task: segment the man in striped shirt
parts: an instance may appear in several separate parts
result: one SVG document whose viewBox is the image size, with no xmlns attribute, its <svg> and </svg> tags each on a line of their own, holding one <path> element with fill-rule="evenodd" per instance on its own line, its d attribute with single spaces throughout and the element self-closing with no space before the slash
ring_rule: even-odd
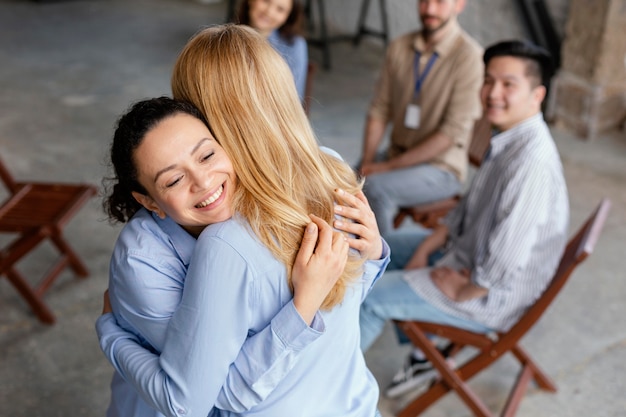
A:
<svg viewBox="0 0 626 417">
<path fill-rule="evenodd" d="M 387 238 L 393 255 L 388 270 L 362 304 L 360 325 L 363 351 L 370 347 L 388 319 L 419 320 L 447 324 L 475 331 L 508 330 L 543 292 L 554 273 L 566 243 L 569 215 L 567 190 L 557 149 L 541 113 L 541 107 L 553 69 L 548 52 L 534 45 L 519 41 L 506 41 L 490 46 L 484 53 L 485 75 L 480 94 L 483 108 L 494 129 L 491 146 L 467 193 L 456 207 L 434 231 L 398 233 Z M 389 396 L 398 395 L 420 384 L 425 376 L 434 372 L 430 364 L 414 352 L 387 390 Z"/>
</svg>

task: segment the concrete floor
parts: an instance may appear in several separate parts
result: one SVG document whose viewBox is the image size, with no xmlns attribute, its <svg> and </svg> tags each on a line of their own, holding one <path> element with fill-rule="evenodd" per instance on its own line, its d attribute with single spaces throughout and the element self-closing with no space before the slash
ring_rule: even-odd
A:
<svg viewBox="0 0 626 417">
<path fill-rule="evenodd" d="M 168 0 L 31 2 L 14 0 L 0 2 L 0 154 L 15 175 L 23 179 L 99 182 L 107 172 L 104 162 L 116 117 L 134 100 L 169 93 L 169 72 L 179 50 L 198 27 L 223 20 L 225 5 Z M 557 126 L 552 129 L 563 159 L 570 195 L 573 231 L 605 195 L 611 197 L 614 206 L 596 251 L 576 272 L 552 307 L 522 343 L 559 385 L 557 394 L 547 394 L 531 388 L 525 397 L 517 416 L 626 416 L 626 328 L 621 320 L 626 314 L 625 252 L 626 230 L 626 195 L 623 188 L 626 177 L 626 138 L 623 132 L 610 132 L 593 142 L 585 142 Z M 6 280 L 0 280 L 0 416 L 103 416 L 109 397 L 108 386 L 112 370 L 98 348 L 93 324 L 101 309 L 102 294 L 107 285 L 107 264 L 119 227 L 107 224 L 98 199 L 92 200 L 67 227 L 66 234 L 91 269 L 90 279 L 78 281 L 68 274 L 62 276 L 45 296 L 59 321 L 52 327 L 40 324 Z M 363 119 L 382 56 L 382 47 L 375 42 L 365 42 L 357 49 L 346 43 L 333 44 L 333 71 L 317 73 L 311 119 L 322 143 L 335 148 L 351 163 L 359 157 Z M 477 376 L 470 385 L 495 409 L 504 403 L 507 389 L 517 370 L 514 361 L 506 356 L 492 369 Z M 367 354 L 367 361 L 383 388 L 387 385 L 406 354 L 388 329 Z M 423 414 L 430 417 L 470 415 L 454 394 L 447 396 Z M 34 277 L 53 252 L 45 245 L 19 265 L 22 271 Z M 392 401 L 382 398 L 379 406 L 384 416 L 392 416 L 408 398 Z M 319 50 L 311 50 L 312 60 L 320 60 Z"/>
</svg>

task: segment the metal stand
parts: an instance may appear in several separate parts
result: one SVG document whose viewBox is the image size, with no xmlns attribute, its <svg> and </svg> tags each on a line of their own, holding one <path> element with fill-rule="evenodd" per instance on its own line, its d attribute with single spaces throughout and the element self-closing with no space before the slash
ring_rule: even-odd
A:
<svg viewBox="0 0 626 417">
<path fill-rule="evenodd" d="M 349 41 L 354 39 L 354 35 L 339 35 L 329 36 L 326 23 L 326 10 L 324 0 L 316 0 L 318 8 L 319 28 L 319 33 L 318 37 L 307 37 L 307 41 L 310 46 L 317 47 L 322 50 L 323 58 L 323 68 L 330 71 L 331 66 L 330 45 L 332 42 L 343 41 Z M 308 24 L 308 29 L 310 34 L 316 32 L 312 10 L 312 4 L 313 0 L 306 0 L 304 9 Z"/>
<path fill-rule="evenodd" d="M 380 30 L 374 30 L 367 27 L 365 23 L 370 4 L 370 0 L 363 0 L 361 7 L 357 33 L 353 41 L 355 46 L 358 46 L 363 36 L 366 35 L 380 37 L 386 46 L 389 40 L 388 21 L 386 6 L 386 0 L 379 0 L 380 13 L 382 29 Z"/>
</svg>

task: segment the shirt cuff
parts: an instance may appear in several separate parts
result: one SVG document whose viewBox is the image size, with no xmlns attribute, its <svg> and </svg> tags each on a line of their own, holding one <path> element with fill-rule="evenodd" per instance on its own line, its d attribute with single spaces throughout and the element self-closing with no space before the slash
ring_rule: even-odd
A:
<svg viewBox="0 0 626 417">
<path fill-rule="evenodd" d="M 386 241 L 381 237 L 382 243 L 383 248 L 382 249 L 381 257 L 377 260 L 368 260 L 365 264 L 365 270 L 366 274 L 368 273 L 377 272 L 383 268 L 386 267 L 390 260 L 390 252 L 391 254 L 390 248 Z"/>
<path fill-rule="evenodd" d="M 107 334 L 112 333 L 117 330 L 117 325 L 113 313 L 106 313 L 99 316 L 97 320 L 95 325 L 97 334 L 99 339 L 103 339 Z"/>
<path fill-rule="evenodd" d="M 320 313 L 317 311 L 310 327 L 307 325 L 298 312 L 292 300 L 285 305 L 271 321 L 272 330 L 283 343 L 295 351 L 299 351 L 321 336 L 325 331 L 325 323 Z"/>
</svg>

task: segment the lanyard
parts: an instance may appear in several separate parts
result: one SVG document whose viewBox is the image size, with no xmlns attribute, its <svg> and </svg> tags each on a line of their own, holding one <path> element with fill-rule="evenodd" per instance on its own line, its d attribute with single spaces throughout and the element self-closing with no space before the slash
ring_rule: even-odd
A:
<svg viewBox="0 0 626 417">
<path fill-rule="evenodd" d="M 414 64 L 414 71 L 416 80 L 415 87 L 414 96 L 415 100 L 419 96 L 424 80 L 428 74 L 435 62 L 438 57 L 438 53 L 434 52 L 429 59 L 424 69 L 423 73 L 420 74 L 420 62 L 421 54 L 418 50 L 415 55 Z"/>
</svg>

